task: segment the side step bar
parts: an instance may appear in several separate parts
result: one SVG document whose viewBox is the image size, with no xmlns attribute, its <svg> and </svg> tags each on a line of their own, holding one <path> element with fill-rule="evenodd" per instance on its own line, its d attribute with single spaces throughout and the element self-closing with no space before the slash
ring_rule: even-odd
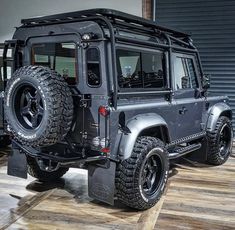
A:
<svg viewBox="0 0 235 230">
<path fill-rule="evenodd" d="M 178 149 L 173 152 L 170 152 L 169 155 L 169 159 L 174 159 L 180 157 L 189 153 L 197 150 L 201 148 L 202 144 L 201 146 L 201 143 L 197 143 L 199 144 L 194 144 L 184 147 Z"/>
</svg>

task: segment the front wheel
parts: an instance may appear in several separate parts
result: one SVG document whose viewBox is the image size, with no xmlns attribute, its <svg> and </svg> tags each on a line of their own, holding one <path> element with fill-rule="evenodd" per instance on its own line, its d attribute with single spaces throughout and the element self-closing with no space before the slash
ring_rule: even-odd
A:
<svg viewBox="0 0 235 230">
<path fill-rule="evenodd" d="M 134 147 L 131 157 L 123 161 L 117 166 L 116 181 L 117 196 L 120 201 L 128 206 L 139 210 L 143 210 L 148 209 L 155 205 L 160 198 L 164 190 L 167 181 L 169 169 L 169 164 L 168 153 L 162 141 L 158 139 L 151 137 L 142 136 L 138 138 Z"/>
<path fill-rule="evenodd" d="M 231 120 L 225 116 L 221 116 L 218 120 L 214 131 L 208 132 L 207 136 L 208 138 L 208 144 L 209 144 L 207 160 L 208 163 L 214 165 L 221 165 L 227 161 L 231 152 L 232 146 L 232 137 L 233 137 Z"/>
</svg>

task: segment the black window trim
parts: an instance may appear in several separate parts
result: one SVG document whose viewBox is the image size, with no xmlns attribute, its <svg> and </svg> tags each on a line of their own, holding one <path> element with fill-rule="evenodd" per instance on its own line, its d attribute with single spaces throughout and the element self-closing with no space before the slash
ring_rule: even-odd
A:
<svg viewBox="0 0 235 230">
<path fill-rule="evenodd" d="M 85 69 L 86 73 L 86 84 L 91 88 L 100 88 L 102 84 L 102 75 L 101 60 L 101 53 L 99 47 L 94 45 L 90 45 L 86 50 L 85 54 L 85 58 L 86 62 L 85 60 L 86 65 Z M 96 48 L 94 49 L 98 50 L 99 58 L 99 63 L 100 79 L 100 84 L 98 85 L 90 85 L 88 82 L 88 72 L 87 53 L 88 50 L 92 48 Z"/>
<path fill-rule="evenodd" d="M 138 95 L 138 93 L 143 94 L 150 94 L 150 95 L 166 93 L 170 93 L 172 90 L 170 89 L 168 80 L 169 76 L 168 57 L 168 55 L 167 55 L 169 51 L 164 49 L 159 48 L 155 49 L 150 49 L 142 47 L 138 47 L 127 45 L 119 45 L 119 44 L 115 47 L 117 52 L 118 48 L 119 49 L 136 52 L 143 53 L 148 53 L 153 54 L 158 53 L 162 53 L 165 59 L 165 65 L 163 66 L 165 74 L 166 79 L 166 84 L 165 88 L 121 88 L 118 83 L 118 86 L 117 84 L 118 90 L 118 95 Z M 118 74 L 115 75 L 118 77 Z M 116 72 L 117 74 L 117 69 Z"/>
</svg>

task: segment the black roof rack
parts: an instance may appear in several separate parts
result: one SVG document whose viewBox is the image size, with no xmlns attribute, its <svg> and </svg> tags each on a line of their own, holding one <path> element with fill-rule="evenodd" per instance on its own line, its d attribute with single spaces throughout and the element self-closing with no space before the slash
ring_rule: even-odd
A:
<svg viewBox="0 0 235 230">
<path fill-rule="evenodd" d="M 108 19 L 109 19 L 112 24 L 118 23 L 122 24 L 122 20 L 125 23 L 129 23 L 132 27 L 136 26 L 139 30 L 143 29 L 143 30 L 148 28 L 149 29 L 156 31 L 167 33 L 177 37 L 187 37 L 190 35 L 189 34 L 179 31 L 163 26 L 159 25 L 156 23 L 152 21 L 136 16 L 115 10 L 98 8 L 96 9 L 84 10 L 80 11 L 65 13 L 57 14 L 48 16 L 44 16 L 27 19 L 22 19 L 21 22 L 24 26 L 34 26 L 48 24 L 60 23 L 71 21 L 75 21 L 79 19 L 83 19 L 91 17 L 100 16 L 102 16 Z"/>
</svg>

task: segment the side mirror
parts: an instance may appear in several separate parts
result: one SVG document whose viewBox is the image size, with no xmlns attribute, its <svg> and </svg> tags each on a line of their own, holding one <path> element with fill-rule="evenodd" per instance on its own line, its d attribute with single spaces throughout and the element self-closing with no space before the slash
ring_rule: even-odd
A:
<svg viewBox="0 0 235 230">
<path fill-rule="evenodd" d="M 202 82 L 202 88 L 206 90 L 209 88 L 210 88 L 210 75 L 203 75 Z"/>
</svg>

